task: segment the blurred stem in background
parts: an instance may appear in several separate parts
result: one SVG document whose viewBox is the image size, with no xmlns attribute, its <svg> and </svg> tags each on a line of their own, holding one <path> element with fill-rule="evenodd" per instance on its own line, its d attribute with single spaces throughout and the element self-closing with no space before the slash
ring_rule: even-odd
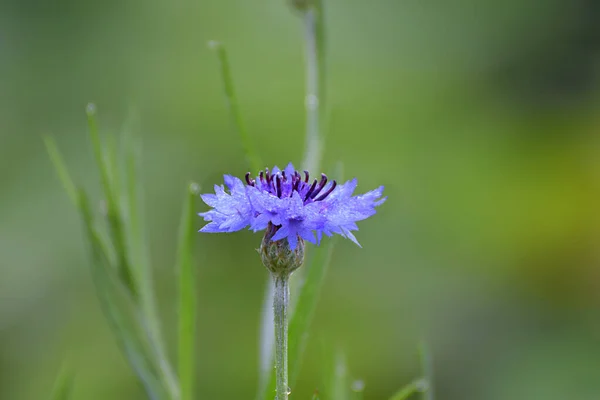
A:
<svg viewBox="0 0 600 400">
<path fill-rule="evenodd" d="M 318 171 L 324 149 L 324 144 L 321 132 L 323 123 L 322 118 L 326 106 L 325 95 L 326 91 L 325 70 L 325 46 L 324 11 L 322 0 L 315 0 L 311 1 L 295 1 L 294 5 L 303 12 L 305 51 L 305 67 L 306 91 L 305 95 L 306 123 L 305 151 L 302 166 L 310 171 Z"/>
</svg>

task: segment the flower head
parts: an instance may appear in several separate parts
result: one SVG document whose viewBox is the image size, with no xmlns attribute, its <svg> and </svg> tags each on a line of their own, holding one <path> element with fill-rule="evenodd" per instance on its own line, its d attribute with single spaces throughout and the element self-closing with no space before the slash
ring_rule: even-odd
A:
<svg viewBox="0 0 600 400">
<path fill-rule="evenodd" d="M 356 222 L 376 214 L 375 207 L 381 205 L 387 198 L 382 198 L 383 186 L 362 195 L 352 196 L 357 185 L 357 180 L 353 179 L 341 185 L 334 180 L 330 182 L 325 174 L 311 182 L 307 170 L 302 174 L 295 170 L 291 162 L 283 171 L 276 167 L 271 170 L 260 171 L 257 177 L 251 178 L 250 173 L 246 173 L 245 182 L 226 174 L 223 179 L 230 193 L 227 193 L 224 186 L 215 185 L 215 194 L 201 194 L 202 200 L 213 209 L 199 214 L 208 222 L 199 232 L 232 232 L 248 227 L 255 232 L 272 226 L 275 231 L 271 238 L 272 242 L 287 239 L 291 250 L 296 249 L 299 238 L 319 245 L 323 234 L 331 236 L 335 233 L 347 238 L 359 245 L 352 232 L 358 229 Z"/>
</svg>

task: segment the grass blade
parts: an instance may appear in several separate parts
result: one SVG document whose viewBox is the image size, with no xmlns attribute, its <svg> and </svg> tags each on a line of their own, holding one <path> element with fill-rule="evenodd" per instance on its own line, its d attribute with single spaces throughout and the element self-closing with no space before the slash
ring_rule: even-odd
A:
<svg viewBox="0 0 600 400">
<path fill-rule="evenodd" d="M 227 52 L 223 44 L 217 41 L 209 41 L 209 48 L 216 52 L 220 66 L 221 78 L 224 86 L 224 90 L 229 111 L 234 126 L 241 140 L 247 160 L 250 166 L 255 173 L 261 169 L 263 164 L 250 137 L 247 132 L 241 115 L 233 82 Z"/>
<path fill-rule="evenodd" d="M 52 137 L 46 136 L 44 139 L 47 151 L 56 171 L 59 178 L 69 198 L 74 205 L 78 206 L 78 195 L 76 187 L 69 173 L 65 163 L 57 146 L 56 143 Z"/>
<path fill-rule="evenodd" d="M 95 285 L 98 298 L 103 311 L 116 338 L 118 344 L 143 385 L 149 397 L 158 400 L 164 398 L 164 392 L 150 361 L 143 342 L 128 323 L 129 320 L 116 302 L 119 297 L 119 281 L 111 275 L 110 269 L 108 268 L 109 260 L 107 253 L 108 244 L 102 242 L 94 226 L 88 199 L 83 191 L 79 191 L 78 202 L 86 234 L 90 247 L 92 258 L 92 279 Z"/>
<path fill-rule="evenodd" d="M 70 369 L 63 367 L 56 380 L 54 386 L 51 398 L 53 400 L 67 400 L 71 398 L 72 388 L 74 379 L 74 375 Z"/>
<path fill-rule="evenodd" d="M 114 245 L 118 261 L 117 268 L 120 277 L 134 296 L 137 297 L 137 290 L 135 281 L 131 271 L 126 251 L 127 246 L 121 213 L 118 200 L 118 182 L 113 181 L 111 177 L 111 172 L 117 169 L 117 165 L 111 165 L 110 157 L 105 154 L 99 135 L 95 117 L 96 113 L 96 105 L 89 103 L 86 110 L 90 137 L 99 171 L 105 198 L 107 211 L 106 211 L 111 238 Z"/>
<path fill-rule="evenodd" d="M 124 193 L 123 211 L 122 213 L 127 244 L 127 258 L 129 262 L 130 270 L 136 283 L 141 311 L 138 319 L 143 327 L 151 346 L 154 362 L 157 367 L 164 386 L 168 390 L 170 398 L 175 399 L 179 398 L 179 385 L 175 374 L 168 360 L 162 336 L 161 328 L 156 308 L 156 301 L 153 286 L 153 274 L 144 233 L 143 218 L 144 207 L 143 198 L 143 190 L 141 174 L 141 145 L 138 134 L 138 122 L 134 113 L 131 111 L 123 132 L 123 140 L 125 181 L 126 189 Z M 112 163 L 116 165 L 116 160 Z"/>
<path fill-rule="evenodd" d="M 428 385 L 426 380 L 422 379 L 417 379 L 405 386 L 393 395 L 389 400 L 405 400 L 414 394 L 421 392 L 427 392 Z"/>
<path fill-rule="evenodd" d="M 181 400 L 190 400 L 194 398 L 193 394 L 195 349 L 194 342 L 195 338 L 196 296 L 195 278 L 194 267 L 192 263 L 192 247 L 194 230 L 193 221 L 195 216 L 194 209 L 194 200 L 200 190 L 197 184 L 191 184 L 185 199 L 181 220 L 179 236 L 177 270 L 179 274 L 179 358 L 178 356 Z"/>
<path fill-rule="evenodd" d="M 433 365 L 432 354 L 429 345 L 424 341 L 422 341 L 419 346 L 419 353 L 422 367 L 423 371 L 423 375 L 427 383 L 427 390 L 424 389 L 422 399 L 425 400 L 434 400 L 433 375 Z"/>
</svg>

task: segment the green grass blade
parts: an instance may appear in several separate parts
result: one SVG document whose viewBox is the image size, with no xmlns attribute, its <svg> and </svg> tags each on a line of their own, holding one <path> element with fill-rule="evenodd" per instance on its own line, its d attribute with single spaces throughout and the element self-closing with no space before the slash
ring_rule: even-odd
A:
<svg viewBox="0 0 600 400">
<path fill-rule="evenodd" d="M 119 346 L 143 385 L 149 397 L 156 400 L 164 399 L 164 392 L 151 363 L 144 344 L 129 323 L 130 319 L 124 313 L 117 301 L 120 295 L 118 288 L 119 282 L 111 276 L 111 270 L 109 266 L 109 259 L 106 252 L 109 244 L 103 243 L 94 226 L 88 199 L 83 191 L 79 191 L 78 201 L 87 239 L 90 245 L 92 260 L 92 280 L 96 288 L 97 295 L 104 314 L 117 340 Z"/>
<path fill-rule="evenodd" d="M 111 157 L 106 155 L 99 136 L 96 120 L 96 109 L 95 105 L 90 103 L 86 108 L 90 138 L 92 142 L 94 152 L 100 174 L 101 182 L 103 189 L 106 202 L 107 216 L 110 234 L 116 253 L 118 262 L 117 267 L 120 277 L 126 286 L 135 297 L 137 293 L 136 283 L 132 274 L 127 256 L 127 245 L 118 196 L 118 189 L 119 183 L 115 181 L 111 178 L 111 171 L 116 171 L 118 165 L 111 165 Z"/>
<path fill-rule="evenodd" d="M 196 296 L 195 273 L 192 261 L 192 248 L 194 229 L 194 200 L 199 192 L 198 184 L 191 184 L 185 199 L 180 225 L 178 251 L 177 270 L 179 274 L 179 334 L 178 349 L 179 373 L 181 400 L 193 400 L 195 373 L 194 369 L 195 351 L 195 340 Z"/>
<path fill-rule="evenodd" d="M 424 378 L 427 383 L 427 390 L 424 389 L 422 399 L 425 400 L 434 400 L 433 375 L 433 363 L 432 354 L 429 345 L 424 341 L 422 341 L 419 346 L 419 352 L 423 373 Z"/>
<path fill-rule="evenodd" d="M 71 398 L 74 376 L 73 372 L 69 369 L 63 367 L 56 380 L 54 386 L 51 398 L 53 400 L 67 400 Z"/>
<path fill-rule="evenodd" d="M 389 400 L 405 400 L 409 398 L 414 394 L 422 392 L 428 392 L 427 388 L 428 386 L 427 382 L 423 379 L 418 379 L 405 386 L 393 395 Z"/>
<path fill-rule="evenodd" d="M 250 137 L 245 128 L 239 107 L 231 73 L 227 52 L 223 44 L 217 41 L 209 41 L 209 48 L 216 52 L 220 66 L 221 78 L 224 86 L 224 90 L 229 111 L 234 126 L 241 140 L 247 160 L 254 173 L 258 172 L 263 166 L 262 162 Z"/>
<path fill-rule="evenodd" d="M 46 136 L 44 139 L 47 151 L 56 171 L 59 178 L 69 198 L 74 205 L 78 206 L 78 195 L 76 187 L 69 173 L 65 163 L 57 146 L 56 143 L 52 137 Z"/>
<path fill-rule="evenodd" d="M 124 160 L 123 165 L 125 180 L 124 201 L 122 205 L 122 214 L 127 246 L 127 258 L 138 292 L 140 311 L 138 311 L 138 321 L 143 328 L 151 347 L 153 360 L 164 386 L 168 390 L 170 398 L 175 399 L 179 398 L 179 386 L 176 375 L 169 361 L 162 337 L 161 325 L 156 308 L 156 300 L 154 292 L 152 268 L 148 251 L 143 222 L 144 205 L 143 198 L 143 180 L 141 176 L 141 146 L 137 117 L 131 112 L 122 132 Z M 117 165 L 116 158 L 111 164 Z"/>
<path fill-rule="evenodd" d="M 141 145 L 138 134 L 137 120 L 131 112 L 124 129 L 122 137 L 123 143 L 124 162 L 123 164 L 125 180 L 124 203 L 125 213 L 126 236 L 128 240 L 129 256 L 132 271 L 135 275 L 139 286 L 141 304 L 147 314 L 149 309 L 155 308 L 152 286 L 152 270 L 144 233 L 143 218 L 144 209 L 143 196 L 143 180 L 140 173 L 141 169 Z"/>
</svg>

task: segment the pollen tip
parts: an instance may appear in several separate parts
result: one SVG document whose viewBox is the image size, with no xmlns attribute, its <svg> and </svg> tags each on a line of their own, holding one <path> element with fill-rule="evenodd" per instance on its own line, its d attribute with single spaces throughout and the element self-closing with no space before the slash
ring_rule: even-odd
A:
<svg viewBox="0 0 600 400">
<path fill-rule="evenodd" d="M 254 182 L 250 177 L 251 173 L 249 172 L 248 171 L 245 175 L 245 179 L 248 185 L 253 186 L 254 186 Z"/>
</svg>

